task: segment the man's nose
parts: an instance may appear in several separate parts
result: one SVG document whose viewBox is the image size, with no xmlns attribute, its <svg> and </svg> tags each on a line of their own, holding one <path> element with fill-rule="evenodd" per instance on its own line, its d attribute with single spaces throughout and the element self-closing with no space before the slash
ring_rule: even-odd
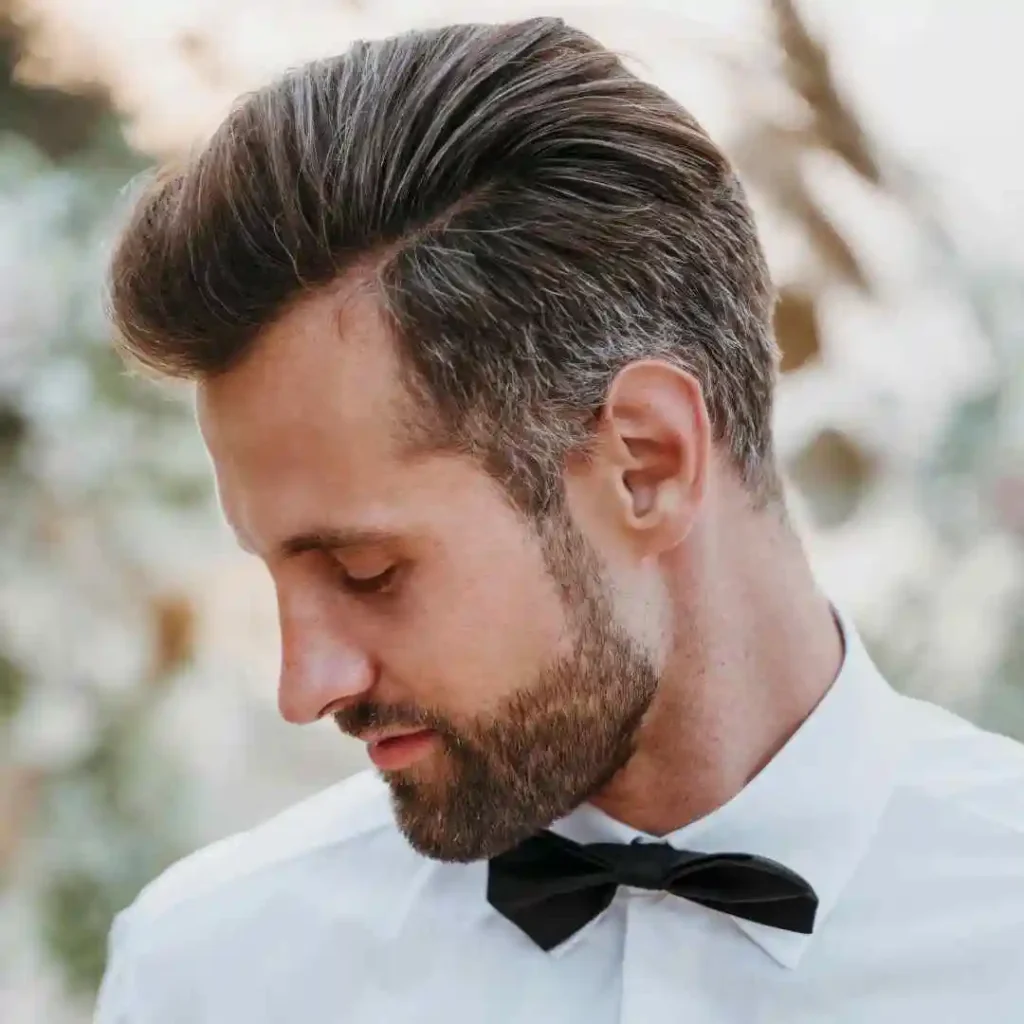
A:
<svg viewBox="0 0 1024 1024">
<path fill-rule="evenodd" d="M 278 705 L 281 716 L 291 724 L 308 724 L 365 693 L 372 687 L 374 680 L 373 663 L 364 650 L 331 623 L 281 615 L 282 660 L 278 694 Z"/>
</svg>

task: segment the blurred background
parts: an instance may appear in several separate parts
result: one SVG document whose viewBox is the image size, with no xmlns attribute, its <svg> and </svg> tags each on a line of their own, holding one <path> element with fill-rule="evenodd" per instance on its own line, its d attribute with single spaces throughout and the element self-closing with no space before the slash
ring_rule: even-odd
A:
<svg viewBox="0 0 1024 1024">
<path fill-rule="evenodd" d="M 878 663 L 898 688 L 948 706 L 987 727 L 1024 739 L 1024 187 L 1024 78 L 1019 53 L 1024 7 L 1011 0 L 953 4 L 935 0 L 748 0 L 564 3 L 331 0 L 0 0 L 0 1019 L 7 1024 L 79 1024 L 89 1019 L 112 915 L 169 862 L 197 846 L 244 827 L 363 765 L 362 756 L 329 726 L 299 730 L 276 719 L 276 624 L 269 582 L 234 546 L 221 524 L 187 394 L 125 375 L 110 351 L 100 300 L 106 253 L 138 173 L 204 138 L 237 96 L 291 65 L 345 48 L 351 40 L 438 22 L 560 14 L 628 55 L 633 68 L 679 97 L 728 151 L 748 183 L 781 294 L 776 323 L 785 356 L 776 427 L 795 511 L 823 584 L 855 617 Z"/>
</svg>

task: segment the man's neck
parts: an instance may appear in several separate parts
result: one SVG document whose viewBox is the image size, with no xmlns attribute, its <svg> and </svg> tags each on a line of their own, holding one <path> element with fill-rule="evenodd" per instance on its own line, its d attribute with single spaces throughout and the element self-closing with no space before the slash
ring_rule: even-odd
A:
<svg viewBox="0 0 1024 1024">
<path fill-rule="evenodd" d="M 590 803 L 619 821 L 652 835 L 664 835 L 703 817 L 732 799 L 778 752 L 820 701 L 838 674 L 843 658 L 841 634 L 827 599 L 816 586 L 799 541 L 784 524 L 767 525 L 760 519 L 729 528 L 727 544 L 703 537 L 699 555 L 688 552 L 678 574 L 685 579 L 677 596 L 677 638 L 658 694 L 640 730 L 636 753 L 625 767 Z M 696 601 L 682 595 L 701 595 Z"/>
</svg>

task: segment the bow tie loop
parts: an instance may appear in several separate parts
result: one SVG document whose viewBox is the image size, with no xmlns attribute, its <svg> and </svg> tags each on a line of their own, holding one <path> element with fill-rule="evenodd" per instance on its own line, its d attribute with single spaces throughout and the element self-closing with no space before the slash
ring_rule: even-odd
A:
<svg viewBox="0 0 1024 1024">
<path fill-rule="evenodd" d="M 551 832 L 543 832 L 489 861 L 487 901 L 543 949 L 551 951 L 609 908 L 619 885 L 666 892 L 719 912 L 788 931 L 811 934 L 819 902 L 814 890 L 802 877 L 768 858 L 747 854 L 706 854 L 678 850 L 665 843 L 603 844 L 580 845 Z"/>
</svg>

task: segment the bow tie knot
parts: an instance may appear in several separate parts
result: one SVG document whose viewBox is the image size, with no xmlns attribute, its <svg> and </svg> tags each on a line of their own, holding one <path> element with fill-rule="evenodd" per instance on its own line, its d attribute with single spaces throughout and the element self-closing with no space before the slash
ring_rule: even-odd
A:
<svg viewBox="0 0 1024 1024">
<path fill-rule="evenodd" d="M 666 890 L 680 866 L 687 858 L 686 854 L 664 843 L 646 843 L 640 839 L 627 846 L 616 844 L 593 844 L 584 848 L 596 859 L 604 863 L 618 885 L 654 891 Z"/>
</svg>

